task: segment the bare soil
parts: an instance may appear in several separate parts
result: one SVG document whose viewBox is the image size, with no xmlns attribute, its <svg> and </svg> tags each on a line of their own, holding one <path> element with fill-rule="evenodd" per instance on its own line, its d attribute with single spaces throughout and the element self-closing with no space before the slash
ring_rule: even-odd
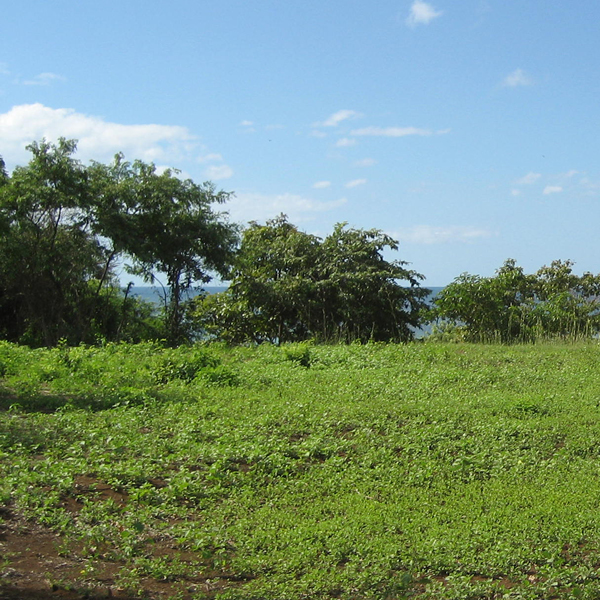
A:
<svg viewBox="0 0 600 600">
<path fill-rule="evenodd" d="M 134 593 L 119 586 L 117 574 L 126 565 L 115 562 L 98 560 L 93 563 L 93 577 L 83 569 L 90 562 L 78 556 L 77 549 L 68 544 L 60 536 L 46 528 L 27 520 L 9 508 L 0 508 L 0 600 L 98 600 L 102 599 L 129 600 L 140 598 L 159 600 L 176 597 L 188 600 L 202 593 L 209 598 L 226 584 L 226 579 L 220 580 L 218 575 L 211 580 L 206 577 L 164 582 L 151 579 L 143 579 Z M 161 555 L 167 550 L 162 549 Z"/>
</svg>

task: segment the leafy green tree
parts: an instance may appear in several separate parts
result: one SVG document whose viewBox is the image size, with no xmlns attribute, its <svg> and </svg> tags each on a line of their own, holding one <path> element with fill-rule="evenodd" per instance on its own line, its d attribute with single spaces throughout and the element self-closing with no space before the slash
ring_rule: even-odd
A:
<svg viewBox="0 0 600 600">
<path fill-rule="evenodd" d="M 242 311 L 248 316 L 252 315 L 253 338 L 257 341 L 265 340 L 284 342 L 296 339 L 303 339 L 309 335 L 306 314 L 310 312 L 314 291 L 319 240 L 315 237 L 300 231 L 282 215 L 262 225 L 254 222 L 244 231 L 239 252 L 232 272 L 231 295 L 233 301 L 248 308 Z"/>
<path fill-rule="evenodd" d="M 0 211 L 2 215 L 3 229 L 0 241 L 0 272 L 3 287 L 2 318 L 5 337 L 15 337 L 33 344 L 55 345 L 61 337 L 76 343 L 89 338 L 90 308 L 102 288 L 101 275 L 110 273 L 110 261 L 98 239 L 91 232 L 89 227 L 92 196 L 86 169 L 72 157 L 76 147 L 75 142 L 61 139 L 55 146 L 45 141 L 27 146 L 33 156 L 26 167 L 17 167 L 9 178 L 4 171 L 0 188 Z"/>
<path fill-rule="evenodd" d="M 321 335 L 325 339 L 336 338 L 346 341 L 358 340 L 365 341 L 406 341 L 412 339 L 414 329 L 418 328 L 429 290 L 420 287 L 423 276 L 415 271 L 406 268 L 407 263 L 403 261 L 387 261 L 383 254 L 386 249 L 398 251 L 398 242 L 378 229 L 367 230 L 348 228 L 345 223 L 335 225 L 333 232 L 322 242 L 319 265 L 318 297 L 323 316 L 320 320 Z"/>
<path fill-rule="evenodd" d="M 133 273 L 143 276 L 146 281 L 153 283 L 162 272 L 166 275 L 165 300 L 167 341 L 174 345 L 186 340 L 183 302 L 185 295 L 196 282 L 205 283 L 211 281 L 211 271 L 226 276 L 238 240 L 237 227 L 227 221 L 225 214 L 213 211 L 213 204 L 223 204 L 230 196 L 224 191 L 217 192 L 211 183 L 199 185 L 189 179 L 179 180 L 176 171 L 169 170 L 159 173 L 154 165 L 138 161 L 131 163 L 125 161 L 122 155 L 117 155 L 112 165 L 95 164 L 92 170 L 93 180 L 98 191 L 94 226 L 97 233 L 111 240 L 113 254 L 127 254 L 133 261 Z"/>
<path fill-rule="evenodd" d="M 578 276 L 572 272 L 574 264 L 570 259 L 565 261 L 555 260 L 548 266 L 544 266 L 537 271 L 534 286 L 537 302 L 532 311 L 531 319 L 536 326 L 547 335 L 566 337 L 590 336 L 596 333 L 600 327 L 600 277 L 587 272 L 582 276 Z"/>
<path fill-rule="evenodd" d="M 482 277 L 465 273 L 457 278 L 436 296 L 431 314 L 434 319 L 460 328 L 468 339 L 474 341 L 532 341 L 540 337 L 591 335 L 599 330 L 599 317 L 600 278 L 589 273 L 579 277 L 572 272 L 572 261 L 555 261 L 549 266 L 544 266 L 534 274 L 528 275 L 510 258 L 496 273 L 494 277 Z"/>
<path fill-rule="evenodd" d="M 202 299 L 196 302 L 195 318 L 201 329 L 229 341 L 269 341 L 279 343 L 305 340 L 311 338 L 322 341 L 386 340 L 404 341 L 412 338 L 413 328 L 419 326 L 419 315 L 428 291 L 419 287 L 421 275 L 405 268 L 405 262 L 386 260 L 382 255 L 386 248 L 397 250 L 397 243 L 379 230 L 348 229 L 345 224 L 337 225 L 331 235 L 324 240 L 300 231 L 283 214 L 263 225 L 252 223 L 244 233 L 232 274 L 232 283 L 227 293 L 215 298 Z M 401 286 L 400 281 L 406 281 L 409 285 Z"/>
</svg>

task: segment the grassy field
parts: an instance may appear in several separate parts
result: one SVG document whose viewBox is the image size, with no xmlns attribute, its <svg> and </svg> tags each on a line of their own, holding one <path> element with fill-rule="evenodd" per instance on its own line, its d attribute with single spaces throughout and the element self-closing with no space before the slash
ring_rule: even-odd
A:
<svg viewBox="0 0 600 600">
<path fill-rule="evenodd" d="M 217 347 L 164 350 L 152 344 L 31 350 L 0 343 L 0 597 L 24 597 L 45 591 L 67 597 L 223 598 L 232 600 L 373 599 L 600 598 L 600 345 L 503 346 L 426 344 L 313 347 L 303 345 L 229 349 Z"/>
</svg>

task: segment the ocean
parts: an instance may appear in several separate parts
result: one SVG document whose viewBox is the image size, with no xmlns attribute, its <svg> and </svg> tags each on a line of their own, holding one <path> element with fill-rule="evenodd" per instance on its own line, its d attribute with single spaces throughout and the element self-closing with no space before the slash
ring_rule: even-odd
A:
<svg viewBox="0 0 600 600">
<path fill-rule="evenodd" d="M 163 301 L 163 290 L 161 287 L 153 286 L 137 286 L 133 285 L 130 290 L 130 295 L 137 296 L 143 300 L 157 304 L 161 304 Z M 215 294 L 226 290 L 228 286 L 207 286 L 201 290 L 193 289 L 185 294 L 184 299 L 192 298 L 198 295 L 203 291 L 205 291 L 209 294 Z"/>
<path fill-rule="evenodd" d="M 141 299 L 159 304 L 162 302 L 162 288 L 154 286 L 131 286 L 130 294 L 140 297 Z M 228 286 L 206 286 L 203 290 L 209 294 L 213 294 L 225 291 Z M 431 293 L 427 300 L 431 301 L 444 287 L 430 287 Z M 202 291 L 198 290 L 192 290 L 186 294 L 186 299 L 197 296 Z"/>
</svg>

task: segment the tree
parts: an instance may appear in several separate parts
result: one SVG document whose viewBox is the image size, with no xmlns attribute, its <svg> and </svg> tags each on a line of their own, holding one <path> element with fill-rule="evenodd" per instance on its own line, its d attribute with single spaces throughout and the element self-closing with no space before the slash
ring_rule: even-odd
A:
<svg viewBox="0 0 600 600">
<path fill-rule="evenodd" d="M 407 263 L 403 261 L 387 261 L 383 255 L 385 249 L 398 250 L 398 242 L 378 229 L 367 230 L 348 228 L 344 222 L 335 226 L 333 232 L 323 240 L 321 255 L 319 278 L 319 303 L 324 312 L 320 324 L 324 338 L 338 338 L 347 341 L 357 340 L 366 341 L 407 341 L 413 338 L 413 330 L 419 327 L 421 314 L 425 306 L 424 299 L 430 291 L 419 286 L 423 276 L 415 271 L 406 268 Z"/>
<path fill-rule="evenodd" d="M 88 338 L 92 305 L 99 295 L 101 285 L 91 285 L 100 274 L 110 272 L 110 263 L 99 240 L 91 232 L 89 227 L 92 196 L 86 169 L 72 156 L 76 148 L 76 142 L 60 139 L 56 145 L 44 141 L 27 146 L 33 157 L 26 167 L 17 167 L 10 178 L 1 168 L 3 183 L 0 187 L 0 211 L 2 215 L 3 229 L 0 241 L 0 272 L 2 279 L 2 320 L 5 337 L 18 338 L 33 344 L 55 345 L 61 337 L 76 343 Z"/>
<path fill-rule="evenodd" d="M 324 240 L 300 231 L 283 214 L 263 225 L 253 222 L 244 232 L 232 273 L 232 282 L 228 292 L 216 299 L 206 298 L 197 302 L 195 318 L 205 330 L 229 341 L 269 341 L 279 343 L 313 338 L 322 341 L 403 341 L 413 338 L 412 326 L 417 327 L 427 291 L 419 287 L 421 275 L 405 268 L 405 262 L 385 260 L 382 253 L 386 248 L 397 249 L 397 243 L 379 230 L 348 229 L 345 224 L 336 225 L 332 234 Z M 408 286 L 399 285 L 403 280 L 408 282 Z"/>
<path fill-rule="evenodd" d="M 579 277 L 572 272 L 573 263 L 569 261 L 555 261 L 529 276 L 513 260 L 509 258 L 494 276 L 486 278 L 466 273 L 461 275 L 441 291 L 435 299 L 431 315 L 433 319 L 460 327 L 468 340 L 489 341 L 496 340 L 504 342 L 532 341 L 541 336 L 577 336 L 583 334 L 590 335 L 597 331 L 600 324 L 598 319 L 600 278 L 589 273 Z"/>
<path fill-rule="evenodd" d="M 132 258 L 134 265 L 132 272 L 141 275 L 148 282 L 154 282 L 160 272 L 166 275 L 165 307 L 166 311 L 166 333 L 168 342 L 174 345 L 186 340 L 182 299 L 195 282 L 206 283 L 211 280 L 211 271 L 226 276 L 238 240 L 237 227 L 226 220 L 226 215 L 213 211 L 212 204 L 223 204 L 230 196 L 225 191 L 216 192 L 212 183 L 198 185 L 190 179 L 182 180 L 177 177 L 177 171 L 167 170 L 162 173 L 157 172 L 155 165 L 137 161 L 132 164 L 125 161 L 122 155 L 117 155 L 112 165 L 95 164 L 92 171 L 98 198 L 95 208 L 95 232 L 111 240 L 113 254 L 123 253 Z"/>
</svg>

